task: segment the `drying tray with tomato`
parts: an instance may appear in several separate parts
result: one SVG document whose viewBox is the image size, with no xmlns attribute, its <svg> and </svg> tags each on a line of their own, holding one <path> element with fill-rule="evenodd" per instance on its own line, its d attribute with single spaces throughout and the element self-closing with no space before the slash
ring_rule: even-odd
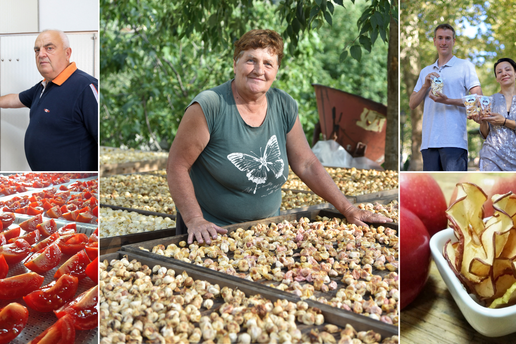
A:
<svg viewBox="0 0 516 344">
<path fill-rule="evenodd" d="M 0 316 L 3 309 L 9 309 L 11 314 L 18 313 L 18 319 L 3 319 L 4 324 L 0 324 L 0 343 L 27 343 L 39 336 L 48 329 L 47 336 L 41 343 L 59 342 L 58 337 L 65 343 L 98 343 L 97 287 L 98 267 L 98 231 L 89 225 L 57 221 L 57 230 L 48 236 L 47 234 L 27 236 L 37 231 L 26 231 L 13 223 L 8 226 L 9 220 L 4 217 L 6 229 L 0 233 L 0 243 L 5 242 L 5 233 L 9 233 L 8 238 L 11 242 L 4 243 L 0 248 Z M 3 331 L 3 327 L 14 329 L 17 322 L 23 321 L 23 308 L 17 305 L 12 307 L 13 302 L 25 307 L 26 324 L 18 335 L 11 341 L 5 339 L 9 334 Z M 17 228 L 20 232 L 20 237 L 24 236 L 28 240 L 10 237 Z M 82 318 L 76 315 L 81 313 L 90 315 Z"/>
<path fill-rule="evenodd" d="M 98 189 L 98 179 L 97 175 L 80 180 L 71 180 L 67 183 L 42 189 L 38 188 L 27 188 L 27 190 L 21 193 L 0 197 L 0 208 L 3 213 L 9 212 L 16 213 L 17 220 L 16 223 L 21 223 L 36 216 L 38 221 L 44 222 L 46 226 L 54 226 L 55 219 L 91 224 L 93 229 L 98 225 L 98 209 L 97 205 Z"/>
</svg>

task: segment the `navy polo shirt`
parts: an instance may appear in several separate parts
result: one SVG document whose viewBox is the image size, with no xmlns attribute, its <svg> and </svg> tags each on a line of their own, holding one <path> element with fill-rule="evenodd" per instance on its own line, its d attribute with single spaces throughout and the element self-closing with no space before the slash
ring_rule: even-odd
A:
<svg viewBox="0 0 516 344">
<path fill-rule="evenodd" d="M 47 83 L 44 91 L 44 81 L 40 82 L 30 89 L 19 94 L 19 99 L 26 107 L 30 108 L 30 121 L 25 136 L 24 144 L 27 161 L 33 171 L 98 171 L 98 80 L 77 68 L 74 61 L 51 82 Z"/>
</svg>

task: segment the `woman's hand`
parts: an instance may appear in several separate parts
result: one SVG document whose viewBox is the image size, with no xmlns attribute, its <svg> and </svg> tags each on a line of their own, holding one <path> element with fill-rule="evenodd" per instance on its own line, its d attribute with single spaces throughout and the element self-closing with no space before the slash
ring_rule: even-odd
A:
<svg viewBox="0 0 516 344">
<path fill-rule="evenodd" d="M 220 227 L 204 219 L 199 217 L 192 220 L 187 224 L 188 230 L 188 244 L 194 243 L 193 242 L 194 235 L 199 244 L 206 242 L 207 245 L 211 244 L 211 238 L 216 240 L 218 233 L 226 235 L 227 230 Z"/>
<path fill-rule="evenodd" d="M 380 214 L 373 213 L 369 211 L 359 209 L 352 205 L 344 214 L 348 222 L 355 224 L 358 226 L 362 226 L 367 227 L 369 226 L 364 222 L 375 223 L 384 223 L 393 222 L 393 220 L 384 216 Z"/>
<path fill-rule="evenodd" d="M 500 114 L 491 112 L 488 112 L 484 115 L 483 120 L 488 122 L 494 125 L 503 125 L 506 119 L 505 117 Z"/>
</svg>

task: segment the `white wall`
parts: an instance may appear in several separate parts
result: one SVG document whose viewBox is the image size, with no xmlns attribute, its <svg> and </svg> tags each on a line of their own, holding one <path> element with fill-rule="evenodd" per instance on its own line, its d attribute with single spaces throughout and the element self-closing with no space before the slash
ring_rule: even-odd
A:
<svg viewBox="0 0 516 344">
<path fill-rule="evenodd" d="M 65 31 L 97 31 L 99 24 L 99 13 L 98 0 L 39 0 L 39 31 L 47 29 L 59 29 Z"/>
<path fill-rule="evenodd" d="M 60 29 L 66 32 L 69 38 L 72 51 L 71 60 L 76 62 L 78 68 L 94 76 L 99 79 L 98 1 L 99 0 L 0 0 L 0 95 L 12 93 L 18 93 L 31 87 L 43 79 L 36 68 L 33 49 L 34 43 L 39 31 L 46 29 Z M 29 121 L 29 108 L 21 109 L 0 109 L 0 171 L 26 171 L 30 170 L 25 158 L 23 144 L 25 132 Z"/>
</svg>

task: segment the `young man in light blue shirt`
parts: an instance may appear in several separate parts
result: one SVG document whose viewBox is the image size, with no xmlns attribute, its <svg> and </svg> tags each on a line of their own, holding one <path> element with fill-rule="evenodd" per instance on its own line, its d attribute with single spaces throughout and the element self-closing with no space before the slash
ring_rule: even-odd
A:
<svg viewBox="0 0 516 344">
<path fill-rule="evenodd" d="M 482 94 L 480 83 L 473 64 L 466 60 L 460 59 L 453 55 L 453 47 L 455 43 L 455 31 L 450 24 L 440 24 L 434 31 L 434 45 L 437 50 L 439 57 L 435 63 L 426 67 L 421 71 L 418 81 L 410 98 L 409 105 L 413 110 L 424 101 L 422 140 L 421 150 L 423 157 L 423 170 L 428 171 L 467 171 L 468 151 L 467 131 L 466 124 L 467 118 L 462 98 L 469 93 L 474 94 Z M 443 84 L 443 91 L 436 94 L 430 92 L 432 81 L 436 77 L 440 77 Z"/>
</svg>

